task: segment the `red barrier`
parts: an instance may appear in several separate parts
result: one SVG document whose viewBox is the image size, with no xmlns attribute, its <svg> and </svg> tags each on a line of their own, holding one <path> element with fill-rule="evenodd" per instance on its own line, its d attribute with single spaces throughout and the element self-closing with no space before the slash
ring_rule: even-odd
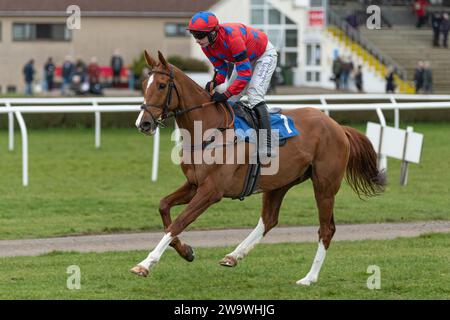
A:
<svg viewBox="0 0 450 320">
<path fill-rule="evenodd" d="M 108 78 L 112 77 L 113 73 L 112 68 L 108 66 L 100 66 L 100 71 L 101 69 L 100 76 L 100 77 L 104 78 Z M 60 77 L 61 77 L 62 73 L 62 68 L 61 66 L 57 66 L 55 70 L 55 76 Z M 122 68 L 120 74 L 121 77 L 128 77 L 128 69 L 126 68 Z"/>
</svg>

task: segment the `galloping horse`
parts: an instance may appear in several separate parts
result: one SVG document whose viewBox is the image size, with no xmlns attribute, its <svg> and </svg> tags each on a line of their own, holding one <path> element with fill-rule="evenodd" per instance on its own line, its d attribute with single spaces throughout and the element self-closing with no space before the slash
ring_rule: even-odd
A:
<svg viewBox="0 0 450 320">
<path fill-rule="evenodd" d="M 319 216 L 320 227 L 318 231 L 319 238 L 318 249 L 309 273 L 296 284 L 307 285 L 316 282 L 328 248 L 335 231 L 333 212 L 335 197 L 345 176 L 352 189 L 360 196 L 374 196 L 384 190 L 384 173 L 377 169 L 377 156 L 369 140 L 355 129 L 339 125 L 332 119 L 319 110 L 312 108 L 299 108 L 294 110 L 283 110 L 282 114 L 291 117 L 301 134 L 287 140 L 286 144 L 279 150 L 279 170 L 273 175 L 261 175 L 257 183 L 256 191 L 263 192 L 263 204 L 261 216 L 256 227 L 244 241 L 232 252 L 226 255 L 219 263 L 224 266 L 234 267 L 277 223 L 282 200 L 290 188 L 308 179 L 312 180 Z M 190 246 L 181 242 L 178 237 L 183 230 L 205 211 L 208 207 L 224 198 L 236 198 L 240 193 L 244 185 L 248 164 L 205 164 L 189 164 L 181 162 L 181 168 L 187 180 L 181 187 L 161 200 L 159 209 L 165 230 L 165 235 L 149 256 L 129 271 L 142 276 L 147 276 L 151 267 L 157 263 L 169 244 L 187 261 L 193 261 L 194 253 Z M 145 59 L 151 70 L 149 76 L 143 83 L 144 101 L 136 125 L 141 132 L 151 136 L 159 125 L 168 117 L 173 116 L 179 127 L 192 133 L 194 129 L 194 121 L 201 121 L 204 129 L 229 128 L 227 110 L 223 105 L 212 103 L 210 95 L 181 71 L 168 63 L 162 54 L 158 52 L 159 62 L 155 61 L 145 50 Z M 188 205 L 173 222 L 170 216 L 170 210 L 173 206 L 186 204 Z M 232 144 L 230 148 L 237 148 L 237 144 Z M 193 152 L 189 149 L 182 152 Z"/>
</svg>

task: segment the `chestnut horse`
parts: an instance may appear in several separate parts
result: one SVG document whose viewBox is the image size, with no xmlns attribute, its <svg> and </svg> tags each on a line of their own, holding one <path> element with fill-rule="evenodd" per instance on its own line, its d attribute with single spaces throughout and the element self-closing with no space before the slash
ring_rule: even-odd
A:
<svg viewBox="0 0 450 320">
<path fill-rule="evenodd" d="M 296 284 L 307 285 L 316 282 L 328 248 L 335 231 L 333 212 L 335 197 L 345 176 L 352 189 L 360 196 L 372 196 L 384 191 L 384 174 L 377 169 L 377 156 L 369 140 L 355 129 L 339 125 L 331 118 L 319 110 L 312 108 L 299 108 L 294 110 L 282 110 L 282 114 L 291 117 L 301 134 L 288 139 L 287 143 L 278 150 L 279 170 L 273 175 L 261 175 L 257 183 L 256 192 L 263 192 L 263 204 L 261 216 L 256 227 L 242 243 L 220 261 L 220 265 L 233 267 L 277 224 L 281 204 L 285 195 L 290 188 L 308 179 L 312 180 L 319 216 L 318 249 L 309 273 Z M 142 276 L 147 276 L 151 267 L 155 265 L 170 244 L 181 256 L 188 261 L 194 260 L 194 253 L 190 246 L 180 241 L 179 236 L 182 231 L 212 205 L 224 198 L 237 198 L 243 189 L 248 164 L 189 164 L 181 162 L 181 168 L 187 180 L 181 187 L 161 200 L 159 210 L 165 230 L 165 235 L 149 256 L 129 271 Z M 173 116 L 180 128 L 193 132 L 194 121 L 201 121 L 204 129 L 229 127 L 229 117 L 223 105 L 212 103 L 210 94 L 198 85 L 177 68 L 167 63 L 163 55 L 159 52 L 159 63 L 145 51 L 146 62 L 152 70 L 149 76 L 143 83 L 144 104 L 135 125 L 142 132 L 151 136 L 166 117 Z M 170 210 L 173 206 L 188 204 L 180 215 L 172 222 Z M 230 148 L 236 148 L 238 144 L 231 144 Z M 183 152 L 194 152 L 189 149 Z"/>
</svg>

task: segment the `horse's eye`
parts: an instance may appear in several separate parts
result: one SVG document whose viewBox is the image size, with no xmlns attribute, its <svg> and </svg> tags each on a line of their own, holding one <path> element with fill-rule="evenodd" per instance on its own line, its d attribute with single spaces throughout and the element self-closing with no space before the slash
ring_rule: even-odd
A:
<svg viewBox="0 0 450 320">
<path fill-rule="evenodd" d="M 166 86 L 166 84 L 161 84 L 163 83 L 159 84 L 159 89 L 161 90 L 165 88 Z"/>
</svg>

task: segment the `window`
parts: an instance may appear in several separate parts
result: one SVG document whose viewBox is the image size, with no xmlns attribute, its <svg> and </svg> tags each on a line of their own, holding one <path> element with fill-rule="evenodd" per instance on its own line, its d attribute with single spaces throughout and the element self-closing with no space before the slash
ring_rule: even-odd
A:
<svg viewBox="0 0 450 320">
<path fill-rule="evenodd" d="M 322 7 L 324 3 L 324 1 L 322 0 L 310 0 L 310 7 Z"/>
<path fill-rule="evenodd" d="M 309 82 L 320 82 L 320 72 L 313 72 L 309 71 L 307 72 L 306 73 L 306 81 Z"/>
<path fill-rule="evenodd" d="M 297 67 L 297 53 L 295 52 L 286 52 L 286 60 L 285 65 L 291 67 Z"/>
<path fill-rule="evenodd" d="M 283 42 L 281 30 L 276 29 L 274 30 L 268 30 L 267 33 L 268 37 L 270 41 L 275 47 L 279 48 L 283 46 L 282 40 Z"/>
<path fill-rule="evenodd" d="M 306 47 L 306 65 L 309 66 L 320 66 L 321 64 L 321 48 L 320 44 L 307 44 Z"/>
<path fill-rule="evenodd" d="M 256 25 L 260 24 L 264 24 L 264 10 L 262 9 L 253 9 L 251 13 L 251 24 Z"/>
<path fill-rule="evenodd" d="M 320 43 L 307 43 L 306 46 L 306 64 L 305 68 L 306 72 L 306 81 L 310 83 L 321 83 L 321 47 Z"/>
<path fill-rule="evenodd" d="M 321 65 L 321 48 L 320 44 L 316 44 L 315 55 L 315 65 L 317 66 Z"/>
<path fill-rule="evenodd" d="M 285 33 L 286 41 L 286 47 L 297 47 L 297 31 L 296 29 L 294 30 L 286 30 L 286 35 Z"/>
<path fill-rule="evenodd" d="M 285 23 L 288 25 L 295 25 L 295 22 L 294 22 L 286 16 L 285 17 Z"/>
<path fill-rule="evenodd" d="M 30 23 L 13 23 L 13 27 L 12 32 L 14 41 L 70 41 L 72 36 L 71 31 L 67 29 L 66 24 Z"/>
<path fill-rule="evenodd" d="M 297 67 L 299 38 L 298 27 L 295 22 L 287 17 L 267 0 L 251 0 L 250 13 L 252 27 L 259 29 L 266 33 L 270 41 L 276 48 L 279 54 L 278 60 L 281 66 Z"/>
<path fill-rule="evenodd" d="M 166 23 L 165 26 L 165 35 L 169 37 L 185 37 L 189 35 L 188 31 L 186 30 L 187 26 L 186 24 L 182 23 Z"/>
<path fill-rule="evenodd" d="M 270 10 L 269 8 L 269 24 L 281 24 L 281 15 L 279 11 L 271 8 Z"/>
</svg>

